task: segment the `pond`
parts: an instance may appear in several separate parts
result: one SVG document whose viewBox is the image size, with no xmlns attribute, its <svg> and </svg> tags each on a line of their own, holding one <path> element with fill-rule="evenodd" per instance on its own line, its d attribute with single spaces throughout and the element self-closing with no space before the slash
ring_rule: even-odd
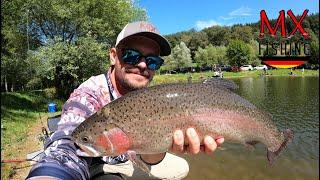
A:
<svg viewBox="0 0 320 180">
<path fill-rule="evenodd" d="M 251 151 L 242 145 L 232 144 L 225 142 L 220 149 L 219 149 L 210 156 L 202 154 L 191 156 L 184 156 L 189 163 L 190 167 L 190 172 L 186 179 L 191 180 L 214 179 L 235 179 L 239 180 L 256 179 L 319 179 L 319 83 L 319 77 L 261 77 L 257 78 L 246 78 L 232 79 L 240 86 L 236 92 L 260 108 L 272 114 L 273 120 L 280 129 L 291 128 L 294 132 L 294 140 L 280 156 L 277 160 L 274 166 L 270 167 L 267 161 L 266 150 L 263 145 L 257 145 L 255 150 Z"/>
</svg>

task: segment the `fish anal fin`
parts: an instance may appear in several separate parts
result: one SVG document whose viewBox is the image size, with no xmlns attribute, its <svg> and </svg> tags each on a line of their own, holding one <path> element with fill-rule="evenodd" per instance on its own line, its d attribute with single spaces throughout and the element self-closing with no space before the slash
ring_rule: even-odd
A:
<svg viewBox="0 0 320 180">
<path fill-rule="evenodd" d="M 260 142 L 256 141 L 246 141 L 245 144 L 246 148 L 247 148 L 252 151 L 255 149 L 255 145 Z"/>
<path fill-rule="evenodd" d="M 149 175 L 151 177 L 152 177 L 151 172 L 151 167 L 141 160 L 138 155 L 137 155 L 135 151 L 128 150 L 130 151 L 126 152 L 128 153 L 129 159 L 131 162 L 132 160 L 132 163 L 138 167 L 143 171 Z"/>
</svg>

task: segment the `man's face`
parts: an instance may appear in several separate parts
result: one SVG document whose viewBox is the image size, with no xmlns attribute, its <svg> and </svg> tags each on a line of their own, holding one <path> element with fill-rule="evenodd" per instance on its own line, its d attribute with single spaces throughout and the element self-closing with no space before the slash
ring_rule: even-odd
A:
<svg viewBox="0 0 320 180">
<path fill-rule="evenodd" d="M 114 63 L 115 78 L 116 84 L 121 90 L 125 92 L 134 90 L 142 88 L 147 86 L 152 79 L 155 73 L 155 71 L 148 69 L 144 58 L 141 59 L 138 64 L 134 65 L 127 64 L 122 61 L 122 49 L 133 49 L 139 51 L 142 55 L 146 56 L 151 55 L 159 55 L 159 48 L 158 44 L 154 41 L 148 38 L 140 36 L 133 36 L 129 37 L 115 49 L 116 51 L 116 57 Z"/>
</svg>

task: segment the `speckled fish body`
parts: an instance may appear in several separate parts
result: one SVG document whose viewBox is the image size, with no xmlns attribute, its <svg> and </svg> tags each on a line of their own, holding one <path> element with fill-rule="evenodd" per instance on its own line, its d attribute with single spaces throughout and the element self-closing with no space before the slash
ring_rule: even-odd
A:
<svg viewBox="0 0 320 180">
<path fill-rule="evenodd" d="M 252 145 L 258 142 L 262 143 L 267 147 L 269 163 L 273 161 L 293 137 L 293 133 L 289 130 L 280 132 L 274 124 L 270 115 L 260 110 L 248 101 L 225 87 L 208 83 L 190 83 L 188 84 L 166 84 L 138 90 L 129 93 L 107 105 L 87 119 L 74 131 L 72 136 L 77 144 L 85 151 L 89 152 L 93 156 L 112 155 L 116 155 L 132 150 L 139 154 L 149 154 L 165 152 L 169 150 L 172 145 L 174 130 L 179 129 L 185 130 L 189 127 L 194 127 L 202 140 L 204 135 L 210 135 L 214 137 L 223 136 L 226 142 L 236 142 L 248 145 Z"/>
</svg>

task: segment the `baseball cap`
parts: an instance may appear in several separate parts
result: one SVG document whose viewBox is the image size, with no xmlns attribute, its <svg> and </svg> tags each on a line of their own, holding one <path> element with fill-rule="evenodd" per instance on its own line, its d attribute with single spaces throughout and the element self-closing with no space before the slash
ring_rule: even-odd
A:
<svg viewBox="0 0 320 180">
<path fill-rule="evenodd" d="M 171 51 L 171 48 L 169 42 L 162 36 L 161 36 L 159 32 L 155 26 L 148 22 L 142 21 L 136 21 L 138 22 L 133 22 L 126 25 L 119 34 L 116 41 L 116 46 L 122 41 L 126 38 L 130 36 L 137 35 L 146 37 L 151 39 L 157 42 L 160 48 L 160 56 L 165 56 L 170 55 Z"/>
</svg>

